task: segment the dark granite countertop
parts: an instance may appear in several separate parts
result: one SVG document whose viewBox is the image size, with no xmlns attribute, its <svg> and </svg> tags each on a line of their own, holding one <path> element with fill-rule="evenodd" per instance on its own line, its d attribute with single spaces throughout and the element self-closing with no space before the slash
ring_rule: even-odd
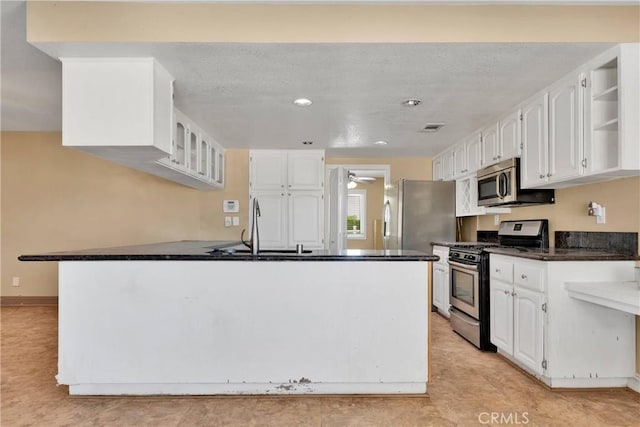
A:
<svg viewBox="0 0 640 427">
<path fill-rule="evenodd" d="M 22 255 L 17 258 L 22 261 L 80 261 L 163 260 L 242 261 L 437 261 L 440 257 L 421 252 L 408 250 L 358 250 L 352 249 L 335 252 L 324 250 L 306 251 L 302 254 L 290 253 L 280 253 L 266 250 L 257 255 L 239 252 L 245 249 L 239 241 L 178 241 L 152 244 L 91 249 L 72 251 L 26 255 Z M 238 252 L 230 253 L 236 249 Z"/>
<path fill-rule="evenodd" d="M 614 261 L 631 260 L 635 261 L 640 260 L 640 256 L 636 254 L 631 254 L 617 253 L 600 249 L 555 248 L 540 249 L 535 248 L 501 247 L 487 247 L 486 252 L 523 258 L 546 261 Z"/>
</svg>

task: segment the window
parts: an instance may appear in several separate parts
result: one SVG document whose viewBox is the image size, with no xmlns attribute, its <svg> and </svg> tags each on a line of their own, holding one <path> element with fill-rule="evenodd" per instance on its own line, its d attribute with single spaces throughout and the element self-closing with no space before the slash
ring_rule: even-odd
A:
<svg viewBox="0 0 640 427">
<path fill-rule="evenodd" d="M 366 190 L 349 190 L 348 193 L 347 220 L 347 235 L 348 239 L 366 240 L 366 205 Z"/>
</svg>

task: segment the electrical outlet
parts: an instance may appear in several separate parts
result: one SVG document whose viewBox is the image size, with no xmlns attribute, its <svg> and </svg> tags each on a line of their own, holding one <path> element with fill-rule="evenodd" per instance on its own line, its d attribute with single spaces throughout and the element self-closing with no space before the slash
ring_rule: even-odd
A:
<svg viewBox="0 0 640 427">
<path fill-rule="evenodd" d="M 232 219 L 233 226 L 239 226 L 239 216 L 233 216 Z"/>
<path fill-rule="evenodd" d="M 224 223 L 226 228 L 227 227 L 231 227 L 232 225 L 232 218 L 229 216 L 225 216 Z"/>
<path fill-rule="evenodd" d="M 500 224 L 500 219 L 498 214 L 495 214 L 494 217 L 494 225 L 496 225 L 496 226 Z"/>
<path fill-rule="evenodd" d="M 17 276 L 13 276 L 12 279 L 12 286 L 17 287 L 21 286 L 20 285 L 20 278 Z"/>
</svg>

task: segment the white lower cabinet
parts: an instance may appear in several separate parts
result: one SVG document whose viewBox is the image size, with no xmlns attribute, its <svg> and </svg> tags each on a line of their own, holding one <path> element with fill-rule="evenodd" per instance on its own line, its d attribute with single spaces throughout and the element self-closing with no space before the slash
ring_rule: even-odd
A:
<svg viewBox="0 0 640 427">
<path fill-rule="evenodd" d="M 289 247 L 294 248 L 297 244 L 301 244 L 305 247 L 312 248 L 319 248 L 323 247 L 323 214 L 324 210 L 323 203 L 323 195 L 321 191 L 292 191 L 287 193 L 288 203 L 288 241 Z"/>
<path fill-rule="evenodd" d="M 513 285 L 492 278 L 490 284 L 490 339 L 492 343 L 509 354 L 513 354 L 513 294 Z"/>
<path fill-rule="evenodd" d="M 570 297 L 565 286 L 566 282 L 581 281 L 633 281 L 634 261 L 541 261 L 495 254 L 490 254 L 490 341 L 498 348 L 498 352 L 551 387 L 568 387 L 577 388 L 626 386 L 628 379 L 635 375 L 635 317 L 630 314 L 601 307 Z"/>
<path fill-rule="evenodd" d="M 432 277 L 432 304 L 437 308 L 438 312 L 448 318 L 450 317 L 449 310 L 450 306 L 449 267 L 448 261 L 449 249 L 448 247 L 440 246 L 433 246 L 433 254 L 439 256 L 440 260 L 432 264 L 432 268 L 433 272 Z"/>
<path fill-rule="evenodd" d="M 260 249 L 293 249 L 298 243 L 309 249 L 318 249 L 323 248 L 324 216 L 323 191 L 259 191 L 250 193 L 250 207 L 254 198 L 258 198 L 261 214 L 258 218 L 258 223 L 260 242 Z"/>
<path fill-rule="evenodd" d="M 544 294 L 526 289 L 518 286 L 514 286 L 513 297 L 513 357 L 528 367 L 529 369 L 538 374 L 542 374 L 543 370 L 543 311 L 546 307 L 544 304 Z"/>
</svg>

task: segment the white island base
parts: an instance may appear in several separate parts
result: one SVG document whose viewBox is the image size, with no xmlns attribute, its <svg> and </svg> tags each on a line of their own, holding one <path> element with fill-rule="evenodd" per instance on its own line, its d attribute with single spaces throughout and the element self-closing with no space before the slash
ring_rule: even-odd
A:
<svg viewBox="0 0 640 427">
<path fill-rule="evenodd" d="M 122 395 L 285 394 L 414 394 L 427 392 L 428 342 L 428 261 L 61 261 L 59 271 L 59 383 L 68 385 L 71 395 Z"/>
</svg>

